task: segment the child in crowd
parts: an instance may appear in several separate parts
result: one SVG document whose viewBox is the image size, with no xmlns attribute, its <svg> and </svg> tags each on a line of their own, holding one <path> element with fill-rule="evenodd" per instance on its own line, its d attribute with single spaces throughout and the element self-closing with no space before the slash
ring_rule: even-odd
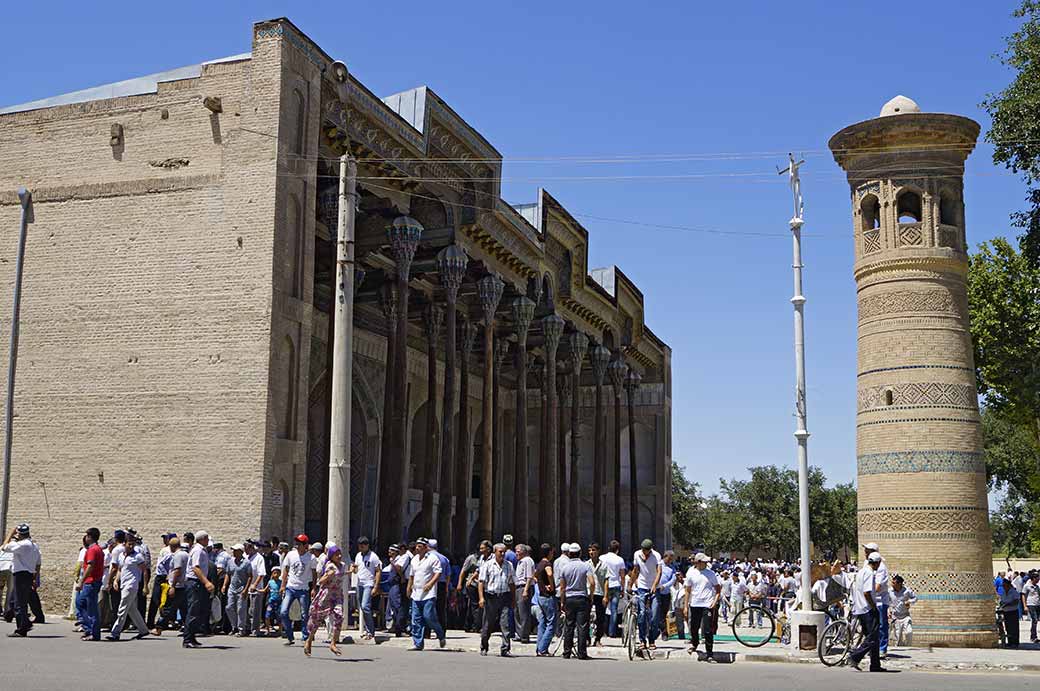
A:
<svg viewBox="0 0 1040 691">
<path fill-rule="evenodd" d="M 280 567 L 274 566 L 271 571 L 271 576 L 265 587 L 258 591 L 262 593 L 267 593 L 267 604 L 265 614 L 265 635 L 271 635 L 273 628 L 277 628 L 280 620 L 281 596 L 280 587 L 281 589 Z"/>
</svg>

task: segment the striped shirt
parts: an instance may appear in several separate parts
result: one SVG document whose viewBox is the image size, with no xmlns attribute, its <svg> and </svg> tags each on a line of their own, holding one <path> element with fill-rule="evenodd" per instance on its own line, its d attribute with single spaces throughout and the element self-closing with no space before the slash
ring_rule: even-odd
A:
<svg viewBox="0 0 1040 691">
<path fill-rule="evenodd" d="M 494 594 L 501 594 L 509 592 L 511 586 L 514 582 L 514 569 L 511 563 L 503 559 L 502 564 L 493 558 L 486 561 L 481 565 L 478 577 L 483 584 L 485 593 Z"/>
</svg>

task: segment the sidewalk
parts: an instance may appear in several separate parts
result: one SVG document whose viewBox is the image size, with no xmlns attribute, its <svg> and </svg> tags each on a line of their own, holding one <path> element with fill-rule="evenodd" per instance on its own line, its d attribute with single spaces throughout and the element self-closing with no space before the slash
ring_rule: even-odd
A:
<svg viewBox="0 0 1040 691">
<path fill-rule="evenodd" d="M 972 671 L 1040 672 L 1040 645 L 1025 643 L 1018 650 L 945 648 L 890 648 L 885 666 L 891 669 L 925 671 Z M 791 652 L 787 647 L 771 642 L 759 648 L 747 648 L 732 640 L 721 640 L 714 645 L 714 658 L 723 663 L 750 663 L 757 662 L 811 664 L 822 666 L 815 651 Z M 653 661 L 697 662 L 687 652 L 687 642 L 674 639 L 667 641 L 659 640 Z M 447 648 L 456 652 L 479 652 L 480 634 L 451 630 L 447 634 Z M 589 657 L 627 659 L 627 650 L 620 645 L 620 639 L 605 639 L 602 646 L 588 648 Z M 411 647 L 412 643 L 409 637 L 395 638 L 380 634 L 378 644 L 396 647 Z M 534 645 L 525 645 L 514 642 L 511 651 L 518 656 L 535 656 Z M 497 654 L 502 638 L 496 633 L 491 636 L 489 646 L 490 654 Z M 1023 640 L 1028 641 L 1028 626 L 1023 632 Z M 437 645 L 436 641 L 427 641 L 428 647 Z"/>
</svg>

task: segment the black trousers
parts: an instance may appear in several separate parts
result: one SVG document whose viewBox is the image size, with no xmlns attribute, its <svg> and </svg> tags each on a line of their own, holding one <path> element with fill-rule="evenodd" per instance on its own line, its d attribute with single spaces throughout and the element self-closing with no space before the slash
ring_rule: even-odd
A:
<svg viewBox="0 0 1040 691">
<path fill-rule="evenodd" d="M 467 622 L 467 630 L 475 632 L 482 630 L 482 618 L 483 614 L 481 608 L 479 608 L 479 596 L 477 586 L 471 585 L 466 587 L 466 592 L 469 615 Z"/>
<path fill-rule="evenodd" d="M 592 599 L 592 604 L 595 610 L 596 616 L 596 635 L 594 644 L 598 645 L 605 633 L 607 628 L 607 624 L 606 607 L 603 603 L 603 595 L 594 595 Z"/>
<path fill-rule="evenodd" d="M 1003 613 L 1007 642 L 1007 647 L 1012 648 L 1017 648 L 1020 643 L 1019 615 L 1017 610 L 1005 610 Z"/>
<path fill-rule="evenodd" d="M 182 612 L 182 620 L 187 619 L 184 616 L 186 601 L 186 588 L 171 588 L 168 592 L 165 606 L 162 607 L 158 621 L 155 623 L 155 627 L 161 630 L 169 628 L 176 622 L 177 614 Z"/>
<path fill-rule="evenodd" d="M 158 575 L 154 576 L 151 598 L 146 616 L 146 623 L 149 628 L 154 628 L 157 615 L 159 610 L 162 593 L 162 584 L 166 583 L 167 579 L 165 575 Z"/>
<path fill-rule="evenodd" d="M 534 618 L 531 613 L 533 592 L 529 592 L 526 598 L 523 594 L 523 586 L 517 586 L 516 591 L 516 616 L 517 636 L 521 642 L 525 644 L 529 642 L 531 633 L 535 626 Z"/>
<path fill-rule="evenodd" d="M 188 605 L 184 639 L 184 643 L 198 643 L 197 636 L 204 631 L 204 627 L 209 615 L 207 607 L 209 603 L 209 594 L 201 581 L 188 579 L 187 598 Z"/>
<path fill-rule="evenodd" d="M 29 571 L 20 571 L 13 574 L 14 586 L 14 611 L 16 623 L 16 632 L 26 634 L 32 626 L 29 618 L 29 613 L 31 597 L 34 592 L 32 587 L 35 574 Z"/>
<path fill-rule="evenodd" d="M 438 619 L 444 628 L 447 628 L 447 624 L 448 620 L 447 616 L 448 586 L 447 581 L 443 582 L 438 582 L 436 586 L 436 593 L 437 611 Z"/>
<path fill-rule="evenodd" d="M 689 607 L 688 619 L 690 634 L 691 647 L 695 649 L 699 646 L 699 635 L 703 635 L 705 644 L 705 648 L 706 654 L 710 657 L 713 652 L 713 610 L 705 607 Z"/>
<path fill-rule="evenodd" d="M 858 664 L 869 652 L 870 660 L 870 670 L 880 670 L 880 655 L 879 620 L 877 610 L 872 610 L 862 614 L 856 615 L 864 632 L 864 639 L 860 646 L 850 652 L 850 660 Z"/>
<path fill-rule="evenodd" d="M 564 657 L 570 657 L 574 646 L 575 628 L 577 628 L 577 654 L 580 659 L 585 659 L 587 655 L 587 648 L 589 641 L 589 616 L 591 608 L 591 604 L 588 596 L 566 597 L 564 605 L 566 619 L 564 633 Z"/>
</svg>

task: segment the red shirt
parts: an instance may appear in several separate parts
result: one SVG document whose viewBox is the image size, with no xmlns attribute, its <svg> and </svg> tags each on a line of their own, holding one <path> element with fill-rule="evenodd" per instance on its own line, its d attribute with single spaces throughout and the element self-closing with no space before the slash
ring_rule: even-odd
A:
<svg viewBox="0 0 1040 691">
<path fill-rule="evenodd" d="M 83 560 L 86 565 L 86 575 L 83 581 L 87 585 L 101 580 L 103 575 L 104 565 L 104 554 L 100 547 L 95 543 L 89 546 Z"/>
</svg>

